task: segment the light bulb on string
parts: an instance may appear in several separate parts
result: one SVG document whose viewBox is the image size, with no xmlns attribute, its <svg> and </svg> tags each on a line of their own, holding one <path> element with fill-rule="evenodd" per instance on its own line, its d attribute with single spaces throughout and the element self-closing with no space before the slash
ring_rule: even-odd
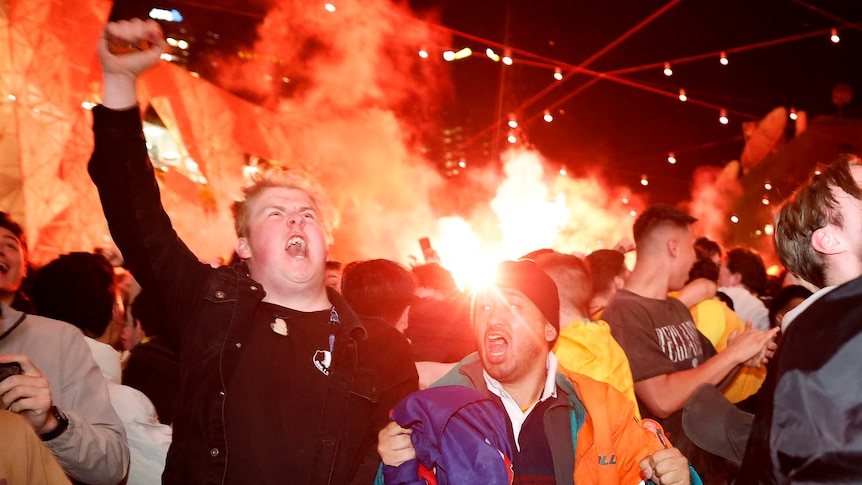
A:
<svg viewBox="0 0 862 485">
<path fill-rule="evenodd" d="M 739 218 L 737 215 L 733 215 L 730 217 L 730 221 L 734 224 L 739 222 Z"/>
<path fill-rule="evenodd" d="M 722 108 L 720 111 L 719 122 L 724 125 L 728 124 L 729 120 L 727 116 L 727 110 Z"/>
<path fill-rule="evenodd" d="M 485 52 L 486 56 L 490 59 L 495 62 L 499 62 L 501 58 L 500 57 L 492 48 L 488 47 Z"/>
<path fill-rule="evenodd" d="M 645 187 L 649 185 L 649 182 L 646 174 L 643 174 L 641 179 L 640 181 L 641 185 Z"/>
<path fill-rule="evenodd" d="M 795 109 L 796 108 L 791 107 L 789 111 L 789 118 L 794 121 L 798 119 L 798 115 Z"/>
<path fill-rule="evenodd" d="M 837 29 L 833 28 L 831 31 L 830 40 L 834 43 L 836 44 L 840 42 L 840 38 L 837 32 Z"/>
<path fill-rule="evenodd" d="M 463 59 L 472 55 L 472 51 L 469 47 L 465 47 L 460 50 L 456 52 L 455 52 L 453 56 L 455 60 L 458 60 Z"/>
<path fill-rule="evenodd" d="M 514 115 L 510 115 L 507 125 L 511 128 L 514 129 L 518 128 L 519 124 L 517 120 L 514 117 Z"/>
<path fill-rule="evenodd" d="M 559 174 L 562 176 L 566 176 L 567 174 L 567 170 L 565 166 L 562 166 L 559 170 Z"/>
<path fill-rule="evenodd" d="M 423 48 L 418 51 L 418 54 L 420 58 L 427 59 L 429 56 L 428 51 Z"/>
<path fill-rule="evenodd" d="M 770 202 L 768 196 L 766 195 L 764 195 L 761 201 L 764 206 L 768 206 Z"/>
<path fill-rule="evenodd" d="M 507 138 L 507 141 L 511 144 L 513 144 L 517 142 L 517 137 L 513 134 L 509 134 Z"/>
<path fill-rule="evenodd" d="M 768 181 L 767 180 L 764 184 L 764 189 L 767 190 L 767 191 L 772 189 L 772 184 Z"/>
<path fill-rule="evenodd" d="M 503 55 L 502 60 L 503 64 L 510 66 L 513 64 L 513 60 L 511 56 L 511 50 L 507 48 L 504 52 L 504 57 Z"/>
<path fill-rule="evenodd" d="M 558 81 L 562 80 L 563 79 L 563 75 L 561 69 L 558 67 L 557 66 L 553 75 L 554 79 L 555 79 Z"/>
<path fill-rule="evenodd" d="M 324 6 L 325 10 L 326 10 L 331 13 L 336 11 L 336 8 L 334 4 L 330 3 L 325 3 Z"/>
<path fill-rule="evenodd" d="M 669 77 L 673 75 L 673 70 L 672 70 L 669 62 L 665 62 L 663 71 L 664 75 Z"/>
<path fill-rule="evenodd" d="M 726 66 L 729 64 L 729 59 L 728 61 L 727 55 L 725 51 L 721 51 L 719 61 L 721 65 Z"/>
<path fill-rule="evenodd" d="M 549 123 L 553 121 L 554 118 L 548 110 L 545 110 L 544 113 L 543 117 L 544 121 Z"/>
<path fill-rule="evenodd" d="M 444 60 L 450 62 L 454 60 L 455 60 L 455 52 L 450 50 L 449 50 L 442 52 L 442 56 Z"/>
<path fill-rule="evenodd" d="M 676 164 L 677 160 L 675 156 L 674 152 L 669 152 L 667 157 L 667 161 L 671 164 Z"/>
<path fill-rule="evenodd" d="M 687 97 L 685 89 L 680 89 L 679 92 L 679 100 L 682 102 L 686 102 L 688 98 Z"/>
</svg>

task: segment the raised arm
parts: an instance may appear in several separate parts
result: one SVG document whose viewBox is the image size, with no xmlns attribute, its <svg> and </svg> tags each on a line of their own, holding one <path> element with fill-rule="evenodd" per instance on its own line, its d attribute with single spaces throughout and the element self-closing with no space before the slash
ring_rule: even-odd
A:
<svg viewBox="0 0 862 485">
<path fill-rule="evenodd" d="M 107 23 L 99 42 L 98 51 L 103 73 L 103 95 L 102 104 L 106 107 L 119 110 L 129 108 L 137 104 L 136 80 L 140 74 L 158 63 L 161 54 L 167 51 L 168 47 L 159 25 L 153 20 L 132 19 L 132 20 Z"/>
</svg>

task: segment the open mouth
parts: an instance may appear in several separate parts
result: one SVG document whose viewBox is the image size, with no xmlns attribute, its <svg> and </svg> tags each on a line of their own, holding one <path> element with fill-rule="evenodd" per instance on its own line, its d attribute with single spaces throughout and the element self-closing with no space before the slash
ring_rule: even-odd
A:
<svg viewBox="0 0 862 485">
<path fill-rule="evenodd" d="M 487 334 L 485 340 L 486 355 L 490 358 L 502 358 L 507 352 L 509 343 L 505 336 L 495 333 L 493 334 Z"/>
<path fill-rule="evenodd" d="M 307 255 L 308 249 L 306 241 L 302 237 L 298 236 L 294 236 L 288 240 L 285 250 L 289 255 L 296 257 L 304 257 Z"/>
<path fill-rule="evenodd" d="M 9 271 L 9 266 L 8 264 L 4 262 L 0 262 L 0 273 L 5 274 Z"/>
</svg>

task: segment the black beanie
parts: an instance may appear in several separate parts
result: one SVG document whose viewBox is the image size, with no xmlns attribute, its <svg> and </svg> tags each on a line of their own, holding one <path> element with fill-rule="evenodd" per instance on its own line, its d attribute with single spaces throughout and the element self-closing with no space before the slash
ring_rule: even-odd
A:
<svg viewBox="0 0 862 485">
<path fill-rule="evenodd" d="M 504 261 L 497 266 L 496 275 L 494 281 L 494 286 L 512 288 L 520 291 L 531 300 L 559 333 L 560 328 L 559 321 L 559 299 L 557 287 L 554 282 L 534 261 L 525 259 L 514 261 Z"/>
</svg>

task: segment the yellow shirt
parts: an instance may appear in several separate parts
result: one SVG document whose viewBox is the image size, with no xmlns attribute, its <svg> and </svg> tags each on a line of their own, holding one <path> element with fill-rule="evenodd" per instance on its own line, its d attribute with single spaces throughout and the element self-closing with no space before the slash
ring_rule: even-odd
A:
<svg viewBox="0 0 862 485">
<path fill-rule="evenodd" d="M 641 419 L 634 391 L 632 374 L 627 356 L 612 335 L 609 325 L 604 320 L 592 321 L 584 319 L 570 323 L 562 329 L 553 351 L 560 365 L 568 370 L 611 385 L 634 403 L 636 418 Z"/>
</svg>

